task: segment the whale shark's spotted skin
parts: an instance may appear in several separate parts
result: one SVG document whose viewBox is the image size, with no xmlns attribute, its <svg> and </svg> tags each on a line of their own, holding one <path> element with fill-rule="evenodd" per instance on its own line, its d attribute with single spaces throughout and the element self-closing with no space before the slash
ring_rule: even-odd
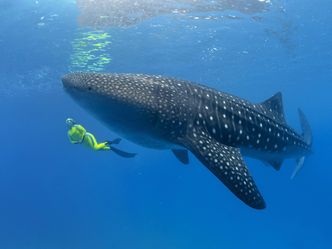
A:
<svg viewBox="0 0 332 249">
<path fill-rule="evenodd" d="M 108 74 L 86 73 L 73 73 L 66 75 L 63 79 L 63 83 L 66 89 L 76 100 L 104 122 L 112 129 L 133 141 L 148 147 L 164 149 L 174 149 L 181 146 L 189 150 L 240 199 L 253 208 L 261 209 L 265 207 L 265 203 L 254 182 L 246 166 L 241 153 L 270 163 L 274 168 L 279 169 L 284 158 L 291 157 L 302 157 L 310 151 L 311 143 L 311 136 L 305 139 L 286 124 L 283 112 L 281 94 L 279 93 L 261 104 L 254 104 L 242 99 L 192 82 L 157 76 L 134 74 Z M 174 154 L 183 162 L 187 162 L 186 154 L 179 150 Z M 300 113 L 305 123 L 304 115 Z"/>
</svg>

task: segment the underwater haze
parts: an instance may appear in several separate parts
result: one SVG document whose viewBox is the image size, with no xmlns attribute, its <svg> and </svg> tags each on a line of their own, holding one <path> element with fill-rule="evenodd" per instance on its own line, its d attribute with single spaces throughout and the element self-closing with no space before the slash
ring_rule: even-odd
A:
<svg viewBox="0 0 332 249">
<path fill-rule="evenodd" d="M 177 0 L 76 0 L 0 0 L 0 112 L 1 116 L 0 173 L 0 249 L 267 249 L 332 249 L 332 169 L 330 157 L 332 150 L 332 96 L 332 2 L 328 0 L 311 1 L 307 0 Z M 156 150 L 145 148 L 123 139 L 117 148 L 138 154 L 129 160 L 107 151 L 94 151 L 79 145 L 70 144 L 67 134 L 66 118 L 71 117 L 94 134 L 99 141 L 111 140 L 120 136 L 105 126 L 74 102 L 64 90 L 61 80 L 62 76 L 72 71 L 118 73 L 134 73 L 155 74 L 193 81 L 243 98 L 255 103 L 262 102 L 278 92 L 282 92 L 287 123 L 301 134 L 301 129 L 297 111 L 299 106 L 306 115 L 313 131 L 313 152 L 306 160 L 303 168 L 294 179 L 290 177 L 296 165 L 295 160 L 286 160 L 279 172 L 257 160 L 245 158 L 248 167 L 266 202 L 265 210 L 253 210 L 238 199 L 190 152 L 190 165 L 182 165 L 169 150 Z"/>
</svg>

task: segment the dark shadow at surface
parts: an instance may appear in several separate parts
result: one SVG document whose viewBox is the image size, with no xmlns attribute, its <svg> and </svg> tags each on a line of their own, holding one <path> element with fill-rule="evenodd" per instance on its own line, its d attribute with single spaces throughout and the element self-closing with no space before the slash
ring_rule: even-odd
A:
<svg viewBox="0 0 332 249">
<path fill-rule="evenodd" d="M 114 0 L 77 0 L 77 5 L 79 9 L 80 13 L 78 21 L 81 26 L 99 27 L 122 26 L 129 26 L 159 15 L 165 14 L 184 15 L 190 13 L 215 12 L 230 10 L 248 14 L 258 13 L 266 11 L 271 1 L 245 0 L 222 0 L 216 1 L 196 0 L 166 0 L 162 1 L 156 0 L 141 0 L 137 1 L 125 0 L 120 1 Z"/>
</svg>

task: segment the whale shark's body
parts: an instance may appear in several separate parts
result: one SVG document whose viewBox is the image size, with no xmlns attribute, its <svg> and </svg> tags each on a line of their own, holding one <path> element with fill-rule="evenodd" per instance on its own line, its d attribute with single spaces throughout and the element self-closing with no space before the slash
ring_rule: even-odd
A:
<svg viewBox="0 0 332 249">
<path fill-rule="evenodd" d="M 270 164 L 275 168 L 279 169 L 283 159 L 293 157 L 299 159 L 297 170 L 303 165 L 304 158 L 311 150 L 311 133 L 309 124 L 300 110 L 300 118 L 304 134 L 300 135 L 287 125 L 284 118 L 281 95 L 279 92 L 271 98 L 260 104 L 253 104 L 243 99 L 192 82 L 157 76 L 134 74 L 71 73 L 63 77 L 62 81 L 67 92 L 80 104 L 114 131 L 126 138 L 136 143 L 147 147 L 161 149 L 171 149 L 179 160 L 184 163 L 188 163 L 187 148 L 241 200 L 253 208 L 260 209 L 265 208 L 265 203 L 246 167 L 242 155 L 254 157 Z"/>
</svg>

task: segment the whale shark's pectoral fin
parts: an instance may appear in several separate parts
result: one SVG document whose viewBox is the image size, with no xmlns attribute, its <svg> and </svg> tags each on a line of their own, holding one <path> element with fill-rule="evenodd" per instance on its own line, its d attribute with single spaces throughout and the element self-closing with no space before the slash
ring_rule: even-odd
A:
<svg viewBox="0 0 332 249">
<path fill-rule="evenodd" d="M 222 144 L 212 138 L 204 132 L 194 129 L 188 134 L 183 143 L 198 159 L 242 201 L 251 207 L 257 209 L 265 209 L 265 203 L 249 172 L 243 159 L 239 149 Z"/>
<path fill-rule="evenodd" d="M 181 163 L 185 164 L 189 164 L 189 162 L 188 151 L 184 149 L 172 149 L 172 151 L 175 156 Z"/>
</svg>

